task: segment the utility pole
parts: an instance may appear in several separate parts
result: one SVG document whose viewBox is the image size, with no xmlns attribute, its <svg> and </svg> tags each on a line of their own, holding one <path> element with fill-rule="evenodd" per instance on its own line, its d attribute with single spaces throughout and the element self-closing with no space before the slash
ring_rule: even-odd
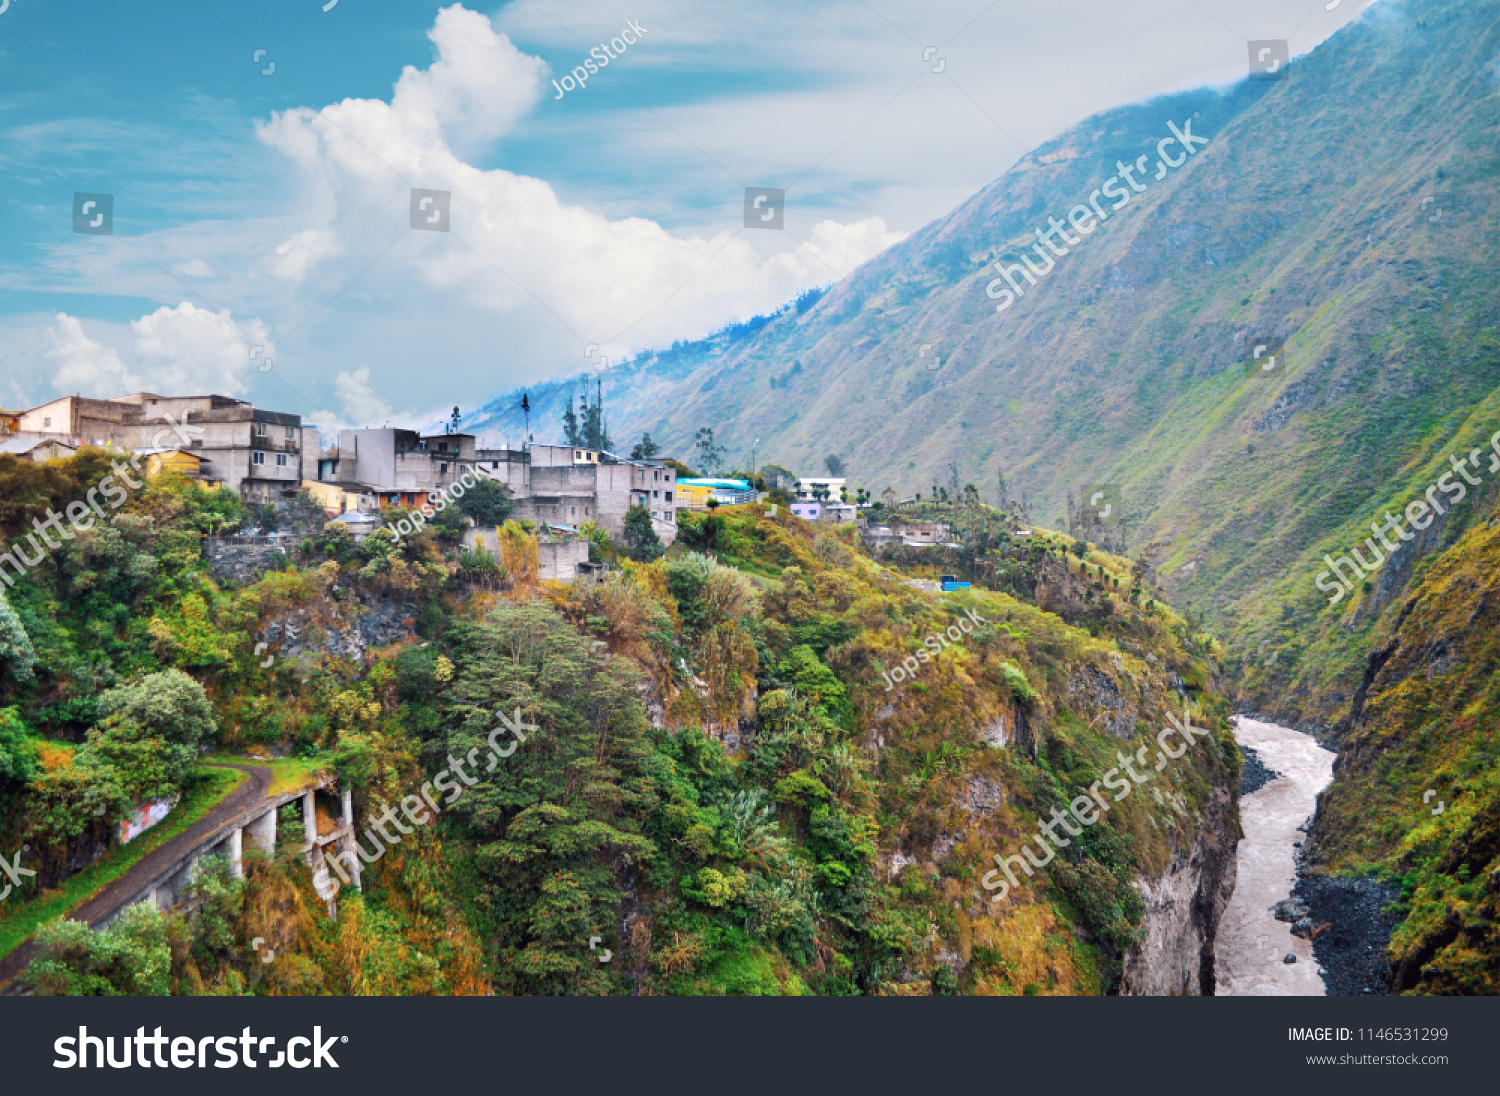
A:
<svg viewBox="0 0 1500 1096">
<path fill-rule="evenodd" d="M 523 393 L 523 397 L 521 405 L 525 419 L 525 434 L 523 438 L 523 451 L 529 448 L 530 435 L 529 424 L 529 414 L 530 408 L 529 397 L 529 393 Z"/>
<path fill-rule="evenodd" d="M 755 475 L 756 455 L 760 439 L 756 438 L 751 450 L 751 465 L 750 469 L 752 477 Z"/>
</svg>

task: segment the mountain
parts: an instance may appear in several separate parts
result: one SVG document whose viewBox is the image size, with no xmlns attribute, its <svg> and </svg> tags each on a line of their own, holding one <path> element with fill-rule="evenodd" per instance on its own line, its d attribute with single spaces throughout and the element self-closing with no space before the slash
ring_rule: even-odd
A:
<svg viewBox="0 0 1500 1096">
<path fill-rule="evenodd" d="M 1242 703 L 1287 720 L 1327 728 L 1345 717 L 1376 627 L 1396 603 L 1419 559 L 1454 542 L 1492 498 L 1489 482 L 1426 529 L 1408 550 L 1330 607 L 1322 558 L 1364 544 L 1371 522 L 1400 509 L 1500 425 L 1500 352 L 1493 270 L 1500 187 L 1500 2 L 1412 1 L 1376 5 L 1276 79 L 1177 94 L 1099 114 L 1035 150 L 959 208 L 869 261 L 808 306 L 609 369 L 606 390 L 616 446 L 646 430 L 682 458 L 696 429 L 709 424 L 733 456 L 760 438 L 759 459 L 810 472 L 836 452 L 857 485 L 909 494 L 957 474 L 991 498 L 1002 474 L 1042 523 L 1063 527 L 1070 500 L 1086 485 L 1115 484 L 1131 552 L 1153 547 L 1167 590 L 1228 638 Z M 1082 218 L 1066 254 L 1038 259 L 1036 234 L 1092 198 L 1109 220 Z M 570 379 L 531 388 L 536 437 L 553 437 Z M 1024 250 L 1042 274 L 1011 302 L 994 262 L 1017 263 Z M 519 436 L 518 393 L 506 393 L 477 417 Z"/>
<path fill-rule="evenodd" d="M 1500 932 L 1500 772 L 1494 714 L 1500 701 L 1500 520 L 1492 516 L 1431 562 L 1402 603 L 1393 625 L 1380 637 L 1357 692 L 1335 766 L 1337 780 L 1322 796 L 1312 837 L 1313 858 L 1319 869 L 1361 876 L 1383 874 L 1393 885 L 1394 912 L 1399 915 L 1389 952 L 1397 993 L 1491 995 L 1500 994 Z"/>
</svg>

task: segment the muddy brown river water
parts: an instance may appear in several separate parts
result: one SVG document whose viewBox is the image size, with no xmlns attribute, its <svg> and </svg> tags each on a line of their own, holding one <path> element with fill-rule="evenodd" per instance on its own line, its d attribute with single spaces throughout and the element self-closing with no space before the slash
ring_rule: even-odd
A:
<svg viewBox="0 0 1500 1096">
<path fill-rule="evenodd" d="M 1307 838 L 1298 828 L 1314 813 L 1317 794 L 1331 781 L 1334 753 L 1319 746 L 1313 738 L 1290 728 L 1235 716 L 1236 741 L 1255 750 L 1264 764 L 1280 774 L 1278 778 L 1240 801 L 1244 837 L 1237 846 L 1237 886 L 1220 924 L 1215 946 L 1216 994 L 1223 996 L 1325 996 L 1325 988 L 1309 941 L 1291 935 L 1291 924 L 1276 920 L 1270 907 L 1290 895 L 1295 881 L 1294 844 Z M 1284 963 L 1287 954 L 1295 955 L 1296 963 Z"/>
</svg>

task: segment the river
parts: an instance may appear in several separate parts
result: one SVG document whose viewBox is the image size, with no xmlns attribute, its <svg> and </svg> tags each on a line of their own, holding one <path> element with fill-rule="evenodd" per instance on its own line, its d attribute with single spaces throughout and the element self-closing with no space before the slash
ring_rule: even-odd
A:
<svg viewBox="0 0 1500 1096">
<path fill-rule="evenodd" d="M 1255 750 L 1263 764 L 1281 775 L 1239 802 L 1244 835 L 1237 848 L 1237 883 L 1221 921 L 1215 943 L 1216 994 L 1222 996 L 1325 996 L 1325 989 L 1310 941 L 1291 935 L 1291 924 L 1276 920 L 1269 907 L 1289 896 L 1295 881 L 1294 843 L 1305 841 L 1306 835 L 1298 829 L 1314 812 L 1318 793 L 1331 781 L 1334 753 L 1319 746 L 1313 738 L 1290 728 L 1237 716 L 1235 722 L 1236 741 Z M 1293 964 L 1283 962 L 1289 952 L 1297 958 Z"/>
</svg>

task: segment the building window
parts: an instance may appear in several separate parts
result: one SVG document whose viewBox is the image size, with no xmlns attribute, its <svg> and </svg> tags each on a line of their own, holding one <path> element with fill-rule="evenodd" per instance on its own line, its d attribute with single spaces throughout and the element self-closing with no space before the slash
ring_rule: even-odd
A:
<svg viewBox="0 0 1500 1096">
<path fill-rule="evenodd" d="M 278 453 L 276 456 L 276 463 L 278 467 L 287 467 L 287 455 L 283 453 Z"/>
<path fill-rule="evenodd" d="M 253 451 L 252 456 L 252 465 L 259 466 L 264 465 L 265 461 L 265 453 L 262 451 Z"/>
<path fill-rule="evenodd" d="M 255 435 L 258 437 L 263 437 L 267 436 L 267 424 L 263 422 L 255 422 Z"/>
<path fill-rule="evenodd" d="M 44 429 L 51 427 L 51 423 L 52 421 L 50 417 L 44 417 L 43 423 Z"/>
<path fill-rule="evenodd" d="M 660 497 L 660 492 L 654 490 L 652 493 L 652 497 L 655 499 Z"/>
<path fill-rule="evenodd" d="M 439 474 L 446 474 L 448 470 L 448 463 L 440 463 L 439 468 Z"/>
<path fill-rule="evenodd" d="M 288 426 L 284 428 L 284 435 L 286 440 L 293 440 L 295 437 L 295 431 L 293 427 Z"/>
<path fill-rule="evenodd" d="M 499 466 L 500 461 L 492 461 L 492 470 L 497 470 Z"/>
</svg>

